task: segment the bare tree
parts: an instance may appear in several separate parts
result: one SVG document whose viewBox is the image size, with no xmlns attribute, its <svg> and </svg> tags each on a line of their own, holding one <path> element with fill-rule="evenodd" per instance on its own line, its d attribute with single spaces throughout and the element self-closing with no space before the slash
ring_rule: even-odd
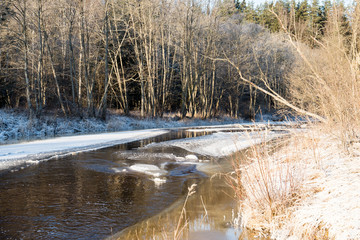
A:
<svg viewBox="0 0 360 240">
<path fill-rule="evenodd" d="M 18 0 L 13 2 L 13 6 L 16 12 L 13 16 L 15 20 L 19 27 L 19 32 L 18 36 L 19 44 L 18 48 L 23 52 L 23 66 L 25 83 L 26 95 L 27 106 L 30 114 L 30 118 L 32 118 L 34 111 L 31 99 L 31 94 L 29 74 L 29 48 L 28 23 L 29 19 L 28 14 L 28 0 Z"/>
<path fill-rule="evenodd" d="M 105 57 L 104 59 L 105 65 L 104 92 L 101 100 L 98 112 L 99 112 L 98 115 L 102 117 L 104 119 L 106 118 L 107 98 L 109 83 L 109 69 L 108 65 L 109 47 L 109 31 L 108 12 L 108 6 L 109 8 L 108 0 L 105 0 L 105 13 L 104 26 L 105 46 Z"/>
</svg>

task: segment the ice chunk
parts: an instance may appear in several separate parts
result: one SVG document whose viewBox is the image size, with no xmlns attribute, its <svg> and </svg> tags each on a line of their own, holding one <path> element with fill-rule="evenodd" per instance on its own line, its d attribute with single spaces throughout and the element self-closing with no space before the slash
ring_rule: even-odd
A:
<svg viewBox="0 0 360 240">
<path fill-rule="evenodd" d="M 155 177 L 159 177 L 167 174 L 167 171 L 161 169 L 157 166 L 156 165 L 144 164 L 137 164 L 130 166 L 130 170 L 143 173 L 149 175 L 151 175 Z"/>
<path fill-rule="evenodd" d="M 165 169 L 169 163 L 167 162 L 163 162 L 165 163 L 161 163 L 160 167 L 161 169 Z"/>
<path fill-rule="evenodd" d="M 175 160 L 178 162 L 183 162 L 187 160 L 183 157 L 175 157 Z"/>
<path fill-rule="evenodd" d="M 227 133 L 220 132 L 209 135 L 191 138 L 181 139 L 172 140 L 159 143 L 155 143 L 147 145 L 146 148 L 167 147 L 167 146 L 178 147 L 186 150 L 190 152 L 202 155 L 217 157 L 222 157 L 227 156 L 233 153 L 249 147 L 253 145 L 264 141 L 268 141 L 277 137 L 281 136 L 282 133 L 269 132 L 263 131 L 258 132 L 245 132 Z M 175 159 L 177 162 L 184 161 L 182 158 L 176 157 Z M 190 159 L 184 159 L 186 161 L 190 161 Z"/>
<path fill-rule="evenodd" d="M 171 170 L 169 175 L 172 176 L 183 176 L 188 175 L 197 171 L 197 166 L 193 164 L 189 165 L 187 165 L 179 164 L 178 166 Z"/>
<path fill-rule="evenodd" d="M 175 155 L 171 153 L 158 153 L 144 152 L 140 152 L 132 150 L 128 151 L 123 151 L 116 154 L 121 158 L 123 158 L 133 160 L 153 160 L 153 161 L 161 159 L 162 160 L 173 160 L 175 159 Z"/>
<path fill-rule="evenodd" d="M 32 165 L 38 164 L 41 162 L 38 160 L 29 160 L 25 162 Z"/>
<path fill-rule="evenodd" d="M 196 162 L 198 161 L 198 157 L 195 155 L 191 155 L 193 154 L 185 156 L 185 158 L 187 161 Z"/>
<path fill-rule="evenodd" d="M 157 177 L 150 179 L 155 182 L 154 183 L 156 187 L 160 187 L 162 184 L 166 183 L 166 178 L 162 178 Z"/>
<path fill-rule="evenodd" d="M 116 173 L 128 172 L 127 171 L 127 169 L 125 168 L 112 168 L 112 170 Z"/>
<path fill-rule="evenodd" d="M 200 163 L 209 163 L 211 161 L 209 160 L 199 160 Z"/>
</svg>

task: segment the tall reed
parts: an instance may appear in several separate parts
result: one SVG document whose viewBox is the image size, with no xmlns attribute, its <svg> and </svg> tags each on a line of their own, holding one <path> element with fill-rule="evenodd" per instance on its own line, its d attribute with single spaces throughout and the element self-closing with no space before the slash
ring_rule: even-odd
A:
<svg viewBox="0 0 360 240">
<path fill-rule="evenodd" d="M 288 138 L 269 142 L 266 139 L 267 131 L 261 133 L 264 140 L 262 143 L 254 145 L 242 156 L 237 155 L 232 159 L 234 171 L 227 176 L 227 181 L 234 190 L 238 203 L 240 215 L 239 220 L 241 227 L 257 231 L 259 233 L 265 235 L 269 234 L 272 229 L 280 227 L 289 216 L 289 208 L 294 205 L 301 196 L 302 188 L 302 184 L 304 180 L 304 174 L 303 170 L 306 163 L 299 160 L 303 160 L 302 155 L 307 150 L 311 156 L 316 155 L 317 150 L 316 141 L 309 135 L 304 136 L 300 134 L 296 134 Z"/>
</svg>

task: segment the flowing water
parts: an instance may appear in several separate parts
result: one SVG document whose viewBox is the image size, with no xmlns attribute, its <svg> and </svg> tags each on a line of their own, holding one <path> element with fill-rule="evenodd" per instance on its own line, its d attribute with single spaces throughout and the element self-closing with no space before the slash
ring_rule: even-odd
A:
<svg viewBox="0 0 360 240">
<path fill-rule="evenodd" d="M 131 172 L 123 172 L 113 171 L 138 162 L 158 165 L 169 160 L 169 154 L 184 156 L 188 154 L 184 149 L 161 149 L 142 151 L 136 149 L 149 143 L 202 135 L 206 133 L 200 132 L 173 131 L 168 134 L 150 139 L 138 141 L 92 152 L 87 152 L 48 161 L 22 169 L 0 172 L 0 239 L 96 239 L 103 238 L 156 214 L 169 206 L 183 195 L 189 182 L 197 182 L 205 177 L 203 173 L 196 171 L 196 167 L 189 165 L 179 165 L 167 166 L 169 174 L 165 183 L 153 181 L 148 175 Z"/>
<path fill-rule="evenodd" d="M 187 215 L 190 219 L 187 237 L 191 239 L 237 239 L 241 234 L 230 227 L 234 206 L 233 194 L 223 179 L 216 177 L 211 180 L 208 175 L 198 170 L 198 164 L 178 164 L 173 161 L 174 156 L 184 157 L 190 153 L 182 149 L 174 147 L 150 148 L 138 148 L 153 142 L 158 142 L 182 138 L 201 136 L 208 133 L 199 131 L 193 132 L 179 130 L 157 137 L 116 146 L 91 152 L 86 152 L 42 162 L 36 165 L 11 171 L 0 172 L 0 239 L 102 239 L 107 237 L 125 239 L 133 239 L 137 236 L 142 236 L 146 239 L 152 235 L 167 231 L 177 224 L 184 199 L 191 184 L 197 183 L 196 194 L 190 198 L 186 205 Z M 168 171 L 165 182 L 160 178 L 126 170 L 135 163 L 156 165 Z M 214 161 L 203 168 L 209 173 L 214 173 L 213 169 L 227 171 L 229 164 L 226 160 Z M 205 160 L 205 155 L 198 158 Z M 164 226 L 164 221 L 169 224 Z"/>
</svg>

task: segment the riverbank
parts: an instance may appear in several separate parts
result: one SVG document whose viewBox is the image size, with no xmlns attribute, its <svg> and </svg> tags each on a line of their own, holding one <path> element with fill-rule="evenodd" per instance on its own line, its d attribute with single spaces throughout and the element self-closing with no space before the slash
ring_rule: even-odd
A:
<svg viewBox="0 0 360 240">
<path fill-rule="evenodd" d="M 94 118 L 64 117 L 60 117 L 55 114 L 46 114 L 37 119 L 29 120 L 27 115 L 23 112 L 19 111 L 0 109 L 0 144 L 16 143 L 22 141 L 27 141 L 54 137 L 78 135 L 84 134 L 122 131 L 143 129 L 166 128 L 197 126 L 203 126 L 227 124 L 238 123 L 250 123 L 241 119 L 235 119 L 226 117 L 222 118 L 202 120 L 203 119 L 179 119 L 175 117 L 154 118 L 144 119 L 134 117 L 130 117 L 113 114 L 109 114 L 106 121 L 104 121 Z M 259 119 L 264 121 L 271 120 L 270 115 Z"/>
<path fill-rule="evenodd" d="M 161 135 L 167 133 L 168 131 L 161 129 L 152 129 L 148 130 L 125 131 L 109 133 L 82 135 L 77 136 L 59 137 L 50 139 L 33 141 L 22 143 L 4 145 L 0 145 L 0 170 L 12 168 L 16 166 L 30 166 L 34 164 L 37 164 L 41 161 L 53 158 L 58 158 L 62 156 L 88 151 L 92 151 L 103 148 L 126 143 L 149 138 Z"/>
<path fill-rule="evenodd" d="M 360 239 L 360 194 L 359 190 L 360 182 L 360 143 L 352 144 L 351 149 L 345 150 L 340 140 L 335 135 L 322 130 L 318 126 L 303 132 L 297 132 L 281 147 L 274 154 L 270 154 L 271 147 L 264 144 L 252 149 L 252 158 L 253 162 L 249 165 L 238 165 L 238 176 L 241 180 L 241 188 L 236 188 L 239 198 L 239 206 L 241 214 L 241 226 L 257 231 L 260 236 L 267 236 L 273 239 Z"/>
</svg>

